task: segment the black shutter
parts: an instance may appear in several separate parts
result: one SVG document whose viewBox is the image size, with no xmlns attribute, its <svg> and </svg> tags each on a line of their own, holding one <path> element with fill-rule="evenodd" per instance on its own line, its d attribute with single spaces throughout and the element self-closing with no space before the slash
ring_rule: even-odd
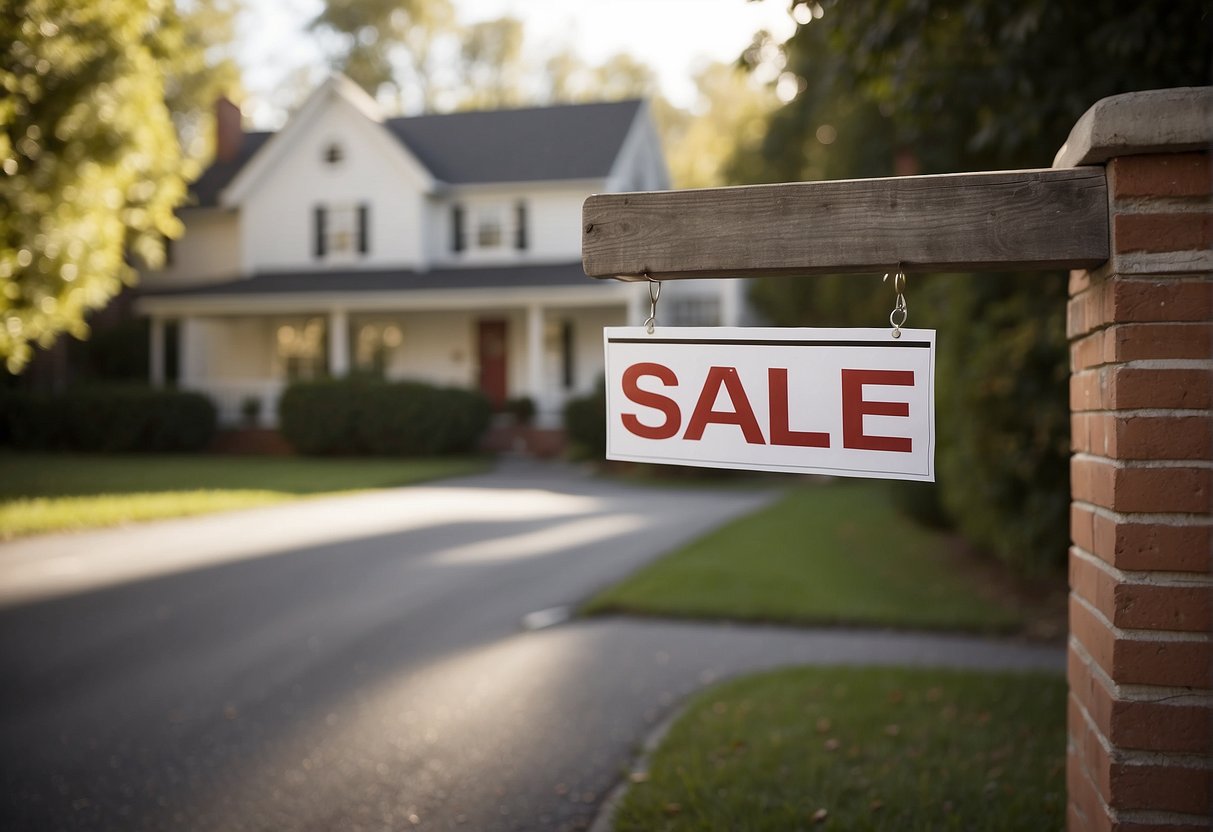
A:
<svg viewBox="0 0 1213 832">
<path fill-rule="evenodd" d="M 452 233 L 452 249 L 455 253 L 464 251 L 466 246 L 464 232 L 464 208 L 460 205 L 453 205 L 451 213 Z"/>
<path fill-rule="evenodd" d="M 519 201 L 515 207 L 515 248 L 520 251 L 528 249 L 527 222 L 527 210 L 525 202 Z"/>
<path fill-rule="evenodd" d="M 561 346 L 562 380 L 565 389 L 572 389 L 575 384 L 575 370 L 574 335 L 573 322 L 565 320 L 561 325 Z"/>
<path fill-rule="evenodd" d="M 367 254 L 369 250 L 369 231 L 368 227 L 369 211 L 369 204 L 363 203 L 358 206 L 357 213 L 358 250 L 360 254 Z"/>
<path fill-rule="evenodd" d="M 314 249 L 315 257 L 319 259 L 324 257 L 326 253 L 326 210 L 324 206 L 316 206 L 314 210 Z"/>
</svg>

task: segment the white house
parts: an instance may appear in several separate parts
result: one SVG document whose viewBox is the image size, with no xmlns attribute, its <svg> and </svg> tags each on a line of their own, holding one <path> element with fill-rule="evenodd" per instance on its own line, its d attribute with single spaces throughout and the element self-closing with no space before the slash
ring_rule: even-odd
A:
<svg viewBox="0 0 1213 832">
<path fill-rule="evenodd" d="M 166 268 L 143 274 L 137 310 L 151 318 L 151 381 L 200 391 L 214 398 L 224 422 L 236 422 L 249 399 L 257 400 L 263 423 L 274 423 L 279 393 L 293 380 L 362 372 L 481 389 L 496 403 L 528 395 L 537 405 L 541 424 L 556 425 L 563 402 L 592 388 L 602 371 L 602 327 L 643 321 L 649 312 L 646 286 L 586 278 L 580 264 L 580 217 L 583 198 L 594 192 L 667 189 L 668 174 L 647 104 L 635 101 L 384 119 L 373 100 L 347 78 L 329 78 L 277 133 L 244 133 L 234 104 L 219 103 L 217 159 L 192 187 L 192 204 L 180 211 L 186 234 L 172 244 Z M 734 281 L 685 281 L 666 287 L 658 314 L 661 324 L 736 324 L 744 314 L 740 285 Z"/>
</svg>

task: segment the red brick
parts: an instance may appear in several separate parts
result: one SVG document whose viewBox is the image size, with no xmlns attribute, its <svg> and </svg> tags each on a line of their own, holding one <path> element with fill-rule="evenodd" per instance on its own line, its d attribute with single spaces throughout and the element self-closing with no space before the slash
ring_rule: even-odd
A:
<svg viewBox="0 0 1213 832">
<path fill-rule="evenodd" d="M 1106 330 L 1098 330 L 1071 343 L 1070 347 L 1071 371 L 1079 371 L 1097 367 L 1105 363 L 1105 348 L 1104 343 Z"/>
<path fill-rule="evenodd" d="M 1213 246 L 1213 216 L 1204 213 L 1128 214 L 1121 213 L 1113 215 L 1113 250 L 1117 253 L 1148 252 L 1170 252 L 1204 250 Z"/>
<path fill-rule="evenodd" d="M 1084 599 L 1114 623 L 1113 615 L 1115 608 L 1115 594 L 1117 581 L 1110 574 L 1084 558 L 1075 555 L 1072 550 L 1069 560 L 1069 585 L 1073 593 Z"/>
<path fill-rule="evenodd" d="M 1071 339 L 1077 338 L 1102 327 L 1109 322 L 1113 306 L 1113 292 L 1112 287 L 1115 281 L 1096 284 L 1086 291 L 1069 299 L 1067 303 L 1067 337 Z"/>
<path fill-rule="evenodd" d="M 1138 416 L 1124 417 L 1099 414 L 1106 455 L 1111 457 L 1130 460 L 1208 460 L 1213 458 L 1213 417 L 1208 415 L 1151 417 Z"/>
<path fill-rule="evenodd" d="M 1069 277 L 1068 288 L 1070 297 L 1076 295 L 1088 289 L 1092 284 L 1092 279 L 1090 271 L 1083 269 L 1078 269 L 1069 271 Z"/>
<path fill-rule="evenodd" d="M 1213 629 L 1213 586 L 1186 586 L 1147 584 L 1131 582 L 1119 582 L 1112 588 L 1112 607 L 1106 613 L 1102 605 L 1098 608 L 1117 626 L 1132 629 L 1149 629 L 1206 633 Z"/>
<path fill-rule="evenodd" d="M 1206 769 L 1198 769 L 1172 765 L 1132 765 L 1114 763 L 1109 765 L 1110 805 L 1119 811 L 1130 810 L 1147 810 L 1194 814 L 1208 812 L 1213 794 L 1210 789 L 1213 772 Z"/>
<path fill-rule="evenodd" d="M 1094 675 L 1072 644 L 1069 650 L 1067 675 L 1072 698 L 1085 708 L 1095 726 L 1113 746 L 1121 749 L 1208 756 L 1213 750 L 1213 706 L 1125 700 L 1117 698 Z M 1072 721 L 1070 731 L 1075 733 Z"/>
<path fill-rule="evenodd" d="M 1143 684 L 1206 689 L 1213 685 L 1213 645 L 1204 641 L 1169 641 L 1135 639 L 1117 635 L 1104 623 L 1078 601 L 1073 593 L 1070 602 L 1070 631 L 1106 675 L 1118 684 Z"/>
<path fill-rule="evenodd" d="M 1078 547 L 1088 552 L 1093 552 L 1095 547 L 1094 528 L 1095 513 L 1088 507 L 1076 504 L 1071 504 L 1070 515 L 1071 541 Z"/>
<path fill-rule="evenodd" d="M 1129 819 L 1117 821 L 1111 828 L 1115 832 L 1209 832 L 1209 823 L 1206 817 L 1194 817 L 1189 820 L 1177 820 L 1171 817 L 1164 821 L 1146 821 Z"/>
<path fill-rule="evenodd" d="M 1111 503 L 1090 502 L 1121 512 L 1166 513 L 1174 512 L 1199 514 L 1209 512 L 1213 505 L 1213 469 L 1192 467 L 1165 467 L 1161 468 L 1121 467 L 1102 465 L 1103 469 L 1111 468 L 1113 473 L 1113 490 Z M 1096 493 L 1103 494 L 1102 488 L 1097 482 Z"/>
<path fill-rule="evenodd" d="M 1110 190 L 1114 199 L 1134 197 L 1196 197 L 1210 195 L 1213 191 L 1213 175 L 1211 171 L 1209 154 L 1201 152 L 1129 156 L 1111 160 L 1107 167 Z"/>
<path fill-rule="evenodd" d="M 1104 380 L 1103 373 L 1097 369 L 1072 373 L 1070 379 L 1070 406 L 1072 411 L 1081 411 L 1100 410 L 1104 409 Z"/>
<path fill-rule="evenodd" d="M 1206 641 L 1153 641 L 1121 638 L 1115 640 L 1113 652 L 1113 667 L 1110 676 L 1119 684 L 1136 684 L 1209 689 L 1213 684 L 1213 645 Z"/>
<path fill-rule="evenodd" d="M 1115 657 L 1115 636 L 1105 623 L 1101 621 L 1082 605 L 1072 593 L 1069 603 L 1069 620 L 1071 636 L 1078 640 L 1094 662 L 1110 678 L 1119 683 L 1113 672 Z"/>
<path fill-rule="evenodd" d="M 1089 551 L 1120 569 L 1142 571 L 1208 572 L 1213 564 L 1213 525 L 1174 525 L 1154 523 L 1122 522 L 1103 515 L 1091 513 L 1093 546 Z"/>
<path fill-rule="evenodd" d="M 1182 323 L 1141 323 L 1117 324 L 1101 332 L 1104 336 L 1102 359 L 1104 363 L 1162 359 L 1207 359 L 1213 357 L 1213 323 Z"/>
<path fill-rule="evenodd" d="M 1070 404 L 1073 411 L 1158 408 L 1208 410 L 1213 402 L 1213 371 L 1195 368 L 1152 368 L 1113 366 L 1105 366 L 1072 373 L 1070 381 Z"/>
<path fill-rule="evenodd" d="M 1213 630 L 1213 587 L 1196 585 L 1163 585 L 1118 579 L 1100 566 L 1072 552 L 1069 562 L 1069 580 L 1072 591 L 1089 603 L 1117 627 L 1129 629 L 1178 631 L 1204 633 Z"/>
<path fill-rule="evenodd" d="M 1153 322 L 1176 321 L 1206 322 L 1213 319 L 1213 281 L 1201 280 L 1141 280 L 1115 279 L 1111 285 L 1112 298 L 1109 320 L 1117 322 Z"/>
<path fill-rule="evenodd" d="M 1151 369 L 1131 367 L 1115 367 L 1097 371 L 1103 374 L 1100 381 L 1105 390 L 1104 401 L 1106 409 L 1166 408 L 1207 410 L 1213 403 L 1213 372 L 1203 369 Z"/>
<path fill-rule="evenodd" d="M 1095 786 L 1088 777 L 1078 756 L 1074 754 L 1067 754 L 1067 789 L 1070 802 L 1076 806 L 1086 822 L 1082 828 L 1092 832 L 1110 829 L 1111 820 Z"/>
</svg>

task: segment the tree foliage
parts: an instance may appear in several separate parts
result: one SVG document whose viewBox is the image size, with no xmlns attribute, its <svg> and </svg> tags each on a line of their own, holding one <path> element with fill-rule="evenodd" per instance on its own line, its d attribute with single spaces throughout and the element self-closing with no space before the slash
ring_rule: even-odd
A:
<svg viewBox="0 0 1213 832">
<path fill-rule="evenodd" d="M 1138 0 L 1093 0 L 1084 4 L 1029 0 L 1011 4 L 982 0 L 796 0 L 792 11 L 801 25 L 780 51 L 760 36 L 741 59 L 751 69 L 774 63 L 769 75 L 792 80 L 800 94 L 772 114 L 760 149 L 734 158 L 732 172 L 739 181 L 779 181 L 892 175 L 907 160 L 921 173 L 1048 166 L 1078 117 L 1099 98 L 1127 91 L 1209 83 L 1211 22 L 1208 4 L 1196 0 L 1141 4 Z M 1065 282 L 1060 275 L 910 277 L 911 326 L 939 326 L 940 498 L 966 537 L 1029 572 L 1062 564 L 1068 537 L 1068 409 L 1065 386 L 1068 369 L 1064 328 Z M 873 324 L 884 320 L 891 299 L 874 277 L 760 281 L 752 297 L 779 324 Z"/>
<path fill-rule="evenodd" d="M 0 9 L 0 306 L 0 356 L 9 372 L 19 372 L 32 356 L 34 345 L 49 346 L 63 331 L 82 338 L 87 334 L 86 314 L 106 304 L 135 275 L 126 257 L 128 253 L 154 265 L 163 259 L 163 238 L 181 231 L 172 209 L 183 200 L 190 161 L 206 150 L 195 142 L 191 154 L 183 154 L 169 104 L 176 108 L 183 131 L 198 133 L 197 105 L 203 97 L 208 108 L 216 84 L 232 84 L 236 72 L 229 60 L 218 73 L 202 29 L 230 21 L 231 5 L 220 0 L 198 0 L 183 15 L 170 0 L 133 0 L 93 3 L 64 0 L 14 0 Z"/>
</svg>

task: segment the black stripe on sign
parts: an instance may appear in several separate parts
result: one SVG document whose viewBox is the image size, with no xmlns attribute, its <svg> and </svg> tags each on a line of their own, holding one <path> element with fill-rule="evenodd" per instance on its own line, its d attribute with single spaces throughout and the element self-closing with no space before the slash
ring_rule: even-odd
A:
<svg viewBox="0 0 1213 832">
<path fill-rule="evenodd" d="M 870 347 L 885 348 L 892 347 L 929 348 L 932 343 L 925 341 L 894 341 L 888 342 L 823 340 L 705 339 L 644 337 L 608 338 L 608 343 L 714 345 L 783 346 L 834 347 Z"/>
</svg>

